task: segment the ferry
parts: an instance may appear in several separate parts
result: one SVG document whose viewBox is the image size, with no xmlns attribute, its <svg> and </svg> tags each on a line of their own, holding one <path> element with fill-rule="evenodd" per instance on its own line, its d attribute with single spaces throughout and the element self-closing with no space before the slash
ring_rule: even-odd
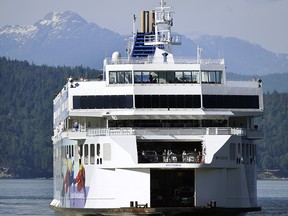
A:
<svg viewBox="0 0 288 216">
<path fill-rule="evenodd" d="M 263 138 L 263 133 L 256 124 L 254 120 L 264 114 L 262 80 L 240 81 L 227 81 L 224 59 L 203 59 L 200 47 L 195 50 L 195 58 L 173 56 L 172 45 L 181 45 L 182 39 L 180 35 L 172 34 L 173 18 L 173 9 L 167 5 L 166 1 L 161 0 L 160 5 L 151 11 L 142 11 L 140 17 L 140 30 L 136 30 L 136 17 L 133 18 L 133 34 L 127 48 L 127 58 L 116 51 L 103 61 L 103 74 L 96 80 L 70 78 L 53 101 L 53 117 L 54 133 L 53 137 L 54 197 L 50 205 L 60 215 L 175 215 L 244 215 L 248 212 L 262 210 L 257 204 L 256 175 L 256 141 Z"/>
</svg>

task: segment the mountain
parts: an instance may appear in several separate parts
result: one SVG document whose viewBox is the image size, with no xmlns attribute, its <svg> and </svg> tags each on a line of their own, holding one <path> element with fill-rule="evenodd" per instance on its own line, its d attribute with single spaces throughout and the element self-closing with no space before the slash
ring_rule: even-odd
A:
<svg viewBox="0 0 288 216">
<path fill-rule="evenodd" d="M 115 49 L 123 52 L 124 48 L 123 43 L 123 37 L 118 34 L 106 29 L 100 27 L 93 23 L 89 23 L 77 14 L 73 12 L 67 11 L 63 13 L 49 13 L 44 18 L 33 25 L 25 26 L 5 26 L 0 29 L 0 56 L 4 56 L 21 60 L 26 60 L 31 61 L 37 64 L 58 65 L 67 65 L 72 66 L 83 65 L 95 67 L 102 65 L 103 57 L 111 56 Z"/>
<path fill-rule="evenodd" d="M 238 81 L 240 80 L 247 81 L 251 80 L 250 81 L 255 78 L 263 80 L 262 81 L 262 87 L 264 92 L 266 93 L 270 93 L 276 91 L 280 93 L 287 93 L 288 91 L 288 84 L 287 86 L 288 80 L 288 73 L 284 73 L 280 74 L 280 73 L 273 74 L 261 75 L 256 77 L 255 75 L 243 75 L 232 73 L 227 73 L 227 79 L 230 80 Z"/>
<path fill-rule="evenodd" d="M 193 41 L 197 44 L 203 49 L 203 58 L 212 57 L 224 57 L 227 69 L 228 72 L 237 73 L 243 75 L 264 75 L 277 73 L 288 73 L 288 54 L 277 54 L 264 49 L 259 45 L 250 43 L 246 41 L 231 37 L 212 36 L 208 35 L 204 35 L 197 38 Z"/>
<path fill-rule="evenodd" d="M 67 11 L 62 13 L 50 13 L 41 20 L 32 25 L 24 26 L 5 26 L 0 28 L 0 55 L 14 59 L 25 60 L 36 64 L 77 66 L 80 65 L 91 67 L 102 68 L 103 58 L 111 56 L 114 51 L 120 51 L 124 57 L 125 53 L 125 39 L 128 37 L 120 35 L 107 29 L 102 28 L 93 23 L 89 23 L 77 14 L 71 11 Z M 202 58 L 215 58 L 224 57 L 228 72 L 237 73 L 243 75 L 264 75 L 278 73 L 288 73 L 288 54 L 276 54 L 264 49 L 260 46 L 236 38 L 205 35 L 193 40 L 182 35 L 182 46 L 174 46 L 175 54 L 179 56 L 191 56 L 196 57 L 196 49 L 198 44 L 203 49 L 202 54 Z"/>
</svg>

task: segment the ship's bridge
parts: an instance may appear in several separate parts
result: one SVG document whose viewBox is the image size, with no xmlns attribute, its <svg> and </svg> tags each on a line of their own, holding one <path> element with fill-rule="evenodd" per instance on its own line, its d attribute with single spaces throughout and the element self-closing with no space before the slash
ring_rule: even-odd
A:
<svg viewBox="0 0 288 216">
<path fill-rule="evenodd" d="M 162 51 L 162 54 L 143 58 L 127 58 L 113 57 L 104 61 L 104 67 L 107 85 L 112 84 L 159 84 L 177 83 L 194 84 L 206 83 L 215 84 L 225 84 L 226 79 L 225 70 L 224 59 L 206 59 L 186 58 L 180 57 L 176 58 L 171 54 Z"/>
</svg>

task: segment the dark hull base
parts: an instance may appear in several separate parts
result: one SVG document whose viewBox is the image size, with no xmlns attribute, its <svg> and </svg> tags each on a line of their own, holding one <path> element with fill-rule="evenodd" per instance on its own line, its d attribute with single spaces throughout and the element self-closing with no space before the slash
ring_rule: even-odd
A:
<svg viewBox="0 0 288 216">
<path fill-rule="evenodd" d="M 164 216 L 192 216 L 190 215 L 197 216 L 244 216 L 248 212 L 257 211 L 261 211 L 261 207 L 247 208 L 225 208 L 213 207 L 215 208 L 207 207 L 181 207 L 175 208 L 171 207 L 163 208 L 128 208 L 106 209 L 87 209 L 65 208 L 57 208 L 51 206 L 56 212 L 56 216 L 104 216 L 127 215 L 141 215 Z"/>
</svg>

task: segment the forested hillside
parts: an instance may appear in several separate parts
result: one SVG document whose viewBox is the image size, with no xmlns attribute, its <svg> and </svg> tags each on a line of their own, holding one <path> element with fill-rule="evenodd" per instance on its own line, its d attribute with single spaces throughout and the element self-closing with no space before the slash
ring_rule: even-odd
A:
<svg viewBox="0 0 288 216">
<path fill-rule="evenodd" d="M 274 91 L 273 93 L 268 93 L 264 95 L 264 105 L 265 113 L 264 117 L 259 120 L 259 124 L 260 128 L 264 131 L 264 140 L 259 141 L 258 154 L 258 163 L 259 169 L 266 170 L 276 170 L 275 174 L 281 177 L 288 177 L 288 93 L 278 93 Z"/>
<path fill-rule="evenodd" d="M 52 143 L 51 138 L 53 129 L 52 128 L 52 101 L 55 95 L 62 87 L 69 76 L 78 77 L 83 76 L 91 79 L 96 78 L 100 72 L 96 70 L 79 66 L 74 68 L 68 67 L 51 67 L 43 65 L 39 66 L 23 61 L 10 60 L 5 58 L 0 58 L 0 163 L 0 167 L 10 168 L 13 173 L 17 173 L 21 177 L 52 177 L 53 160 L 52 159 Z M 259 170 L 268 169 L 280 170 L 276 173 L 280 176 L 288 176 L 288 114 L 287 110 L 288 106 L 288 93 L 280 93 L 274 92 L 265 94 L 265 113 L 264 117 L 258 119 L 258 124 L 260 129 L 264 130 L 265 136 L 264 140 L 259 141 L 258 154 L 258 160 Z"/>
<path fill-rule="evenodd" d="M 78 67 L 73 68 L 67 67 L 53 67 L 32 65 L 25 61 L 20 61 L 8 60 L 5 58 L 0 58 L 0 155 L 0 167 L 10 168 L 13 173 L 17 173 L 21 177 L 52 177 L 53 160 L 52 159 L 52 143 L 51 139 L 52 133 L 53 110 L 52 101 L 55 95 L 63 86 L 70 75 L 74 77 L 87 76 L 96 78 L 99 72 L 88 68 Z"/>
</svg>

